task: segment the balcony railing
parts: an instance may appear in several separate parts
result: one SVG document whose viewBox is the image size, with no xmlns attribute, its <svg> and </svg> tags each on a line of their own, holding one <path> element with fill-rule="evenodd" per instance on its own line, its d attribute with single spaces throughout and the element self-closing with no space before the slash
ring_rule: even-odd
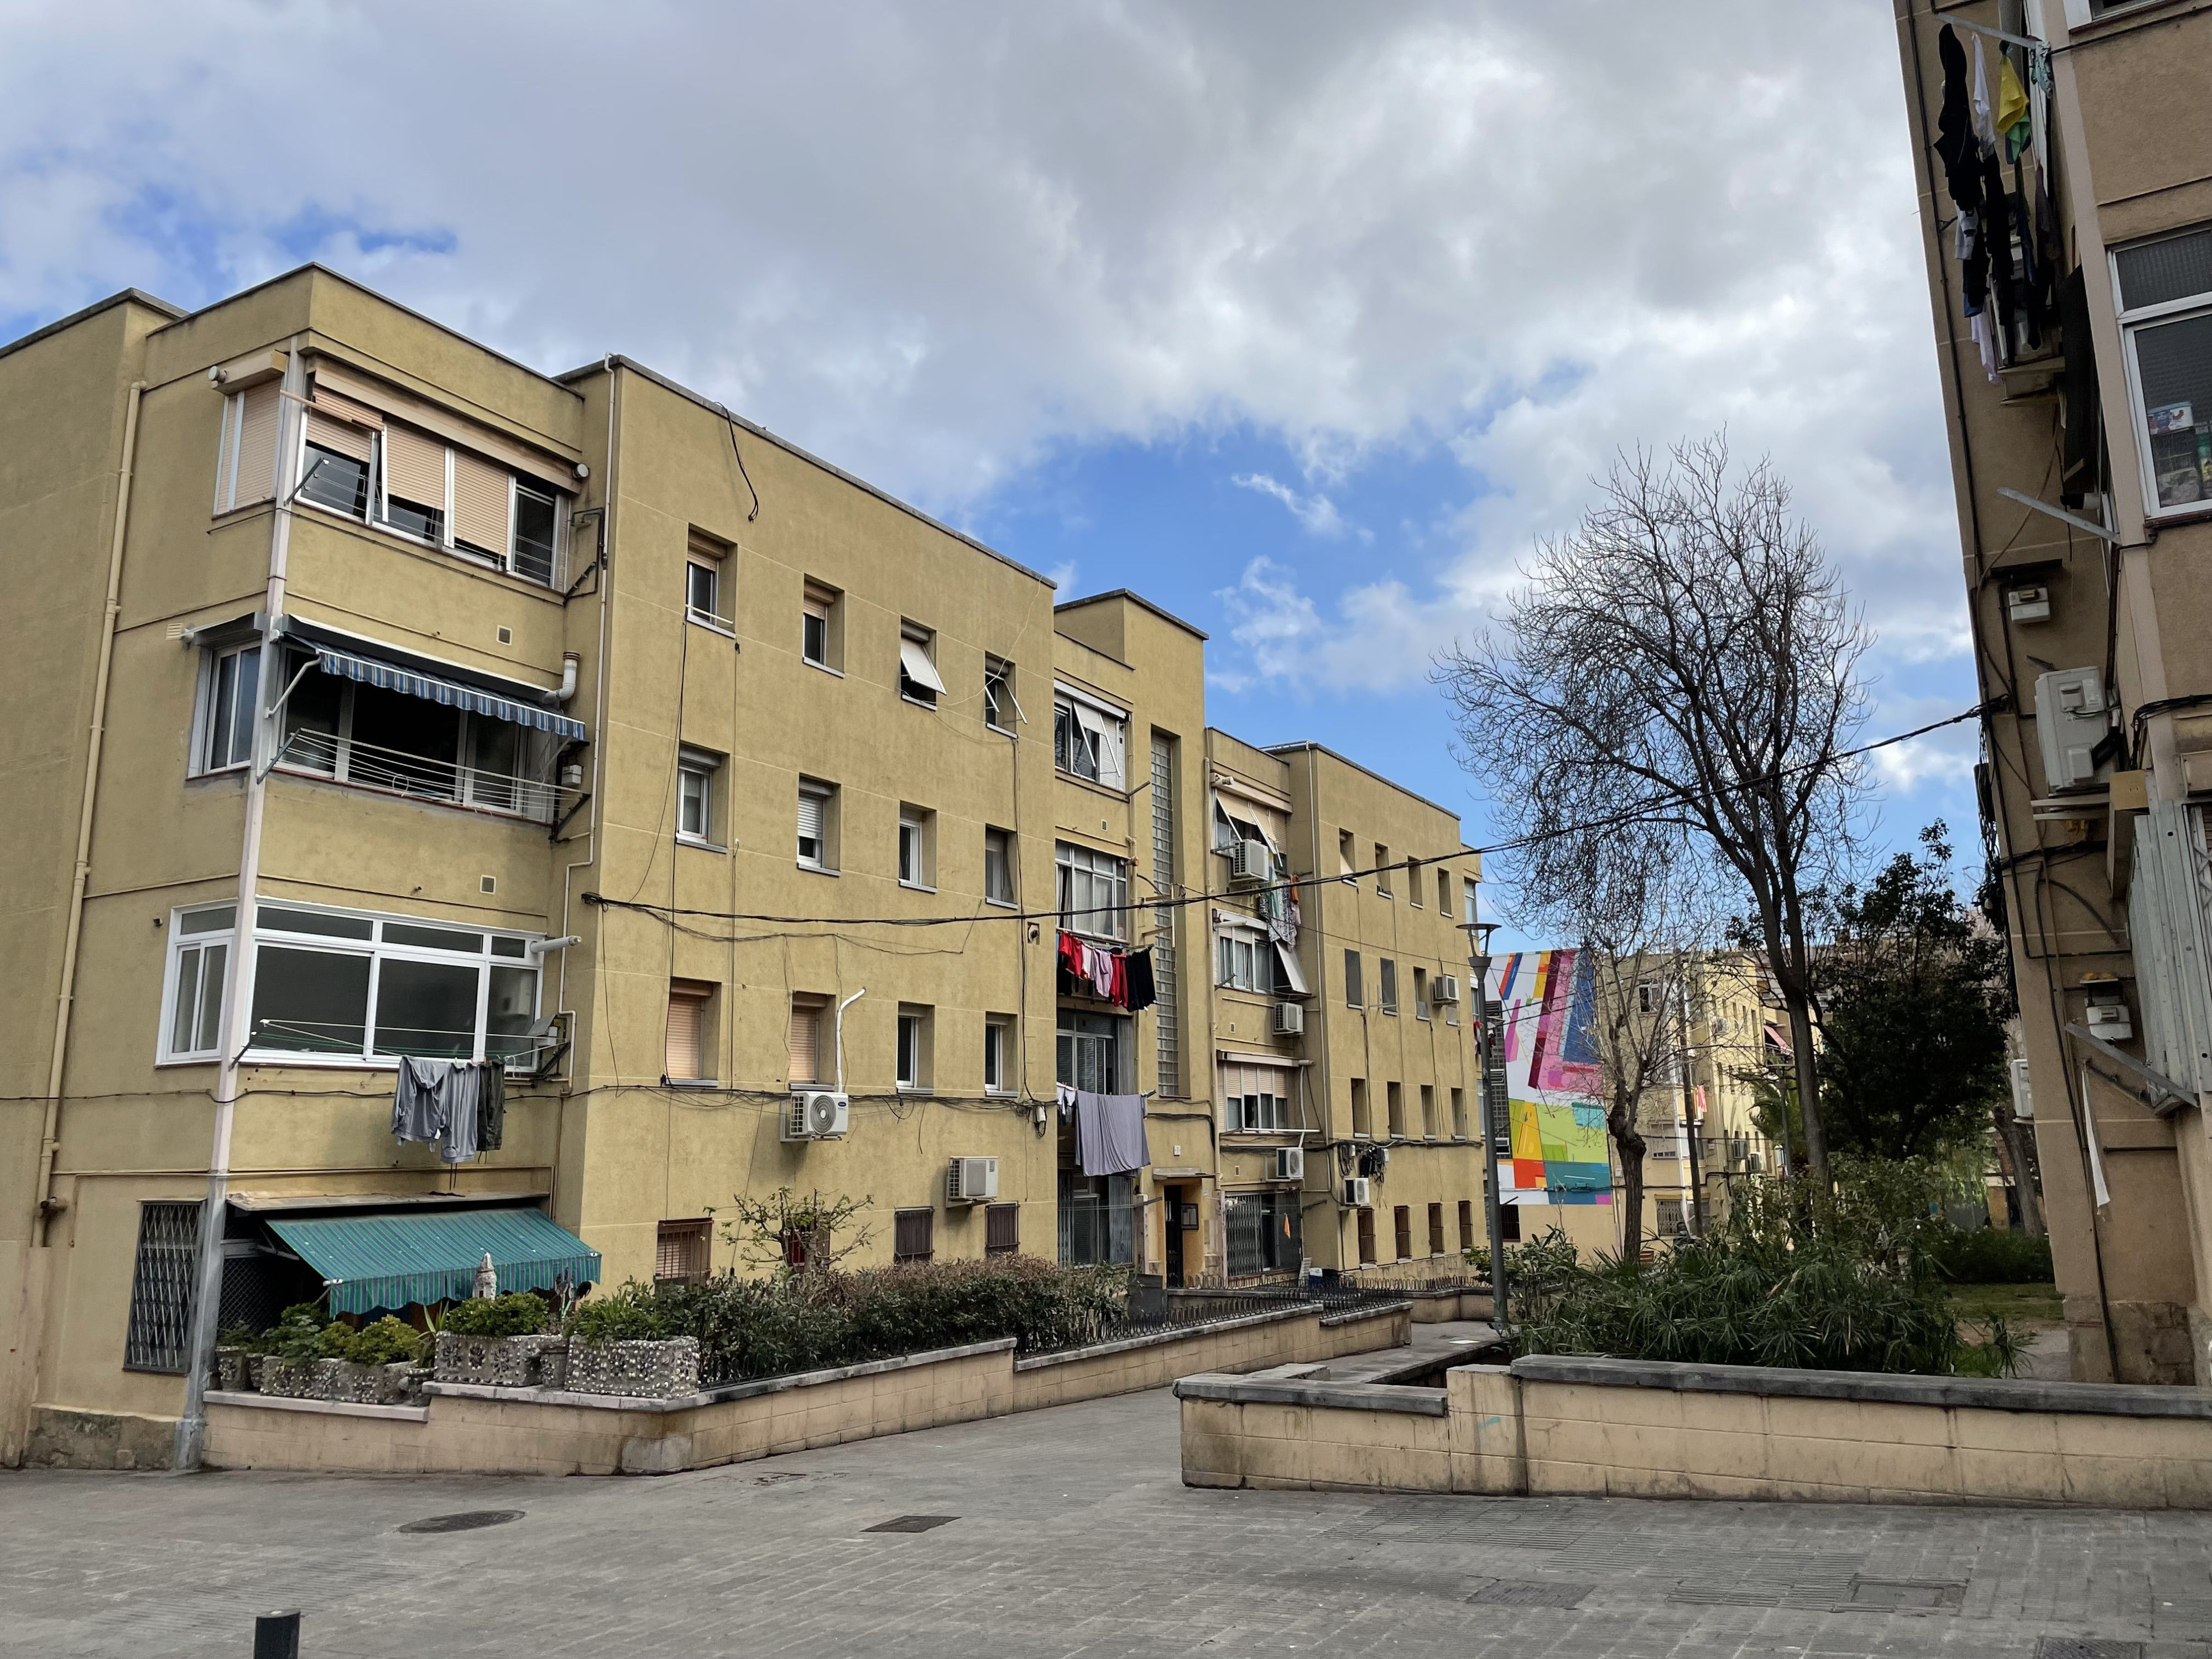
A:
<svg viewBox="0 0 2212 1659">
<path fill-rule="evenodd" d="M 556 785 L 536 779 L 342 739 L 331 733 L 299 728 L 288 734 L 276 762 L 279 767 L 335 781 L 353 787 L 420 799 L 437 801 L 546 823 L 552 823 L 560 809 L 562 792 Z"/>
</svg>

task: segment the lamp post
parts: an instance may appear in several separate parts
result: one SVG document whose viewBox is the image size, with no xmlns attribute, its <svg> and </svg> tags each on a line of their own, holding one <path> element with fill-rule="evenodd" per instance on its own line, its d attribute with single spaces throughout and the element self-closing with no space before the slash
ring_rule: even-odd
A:
<svg viewBox="0 0 2212 1659">
<path fill-rule="evenodd" d="M 1461 925 L 1468 933 L 1474 1025 L 1481 1067 L 1478 1099 L 1480 1125 L 1486 1145 L 1486 1212 L 1493 1304 L 1492 1324 L 1501 1335 L 1508 1329 L 1506 1278 L 1503 1250 L 1501 1149 L 1510 1156 L 1510 1110 L 1506 1098 L 1502 1019 L 1494 1019 L 1487 994 L 1487 978 L 1492 963 L 1488 943 L 1498 924 L 1471 921 Z"/>
</svg>

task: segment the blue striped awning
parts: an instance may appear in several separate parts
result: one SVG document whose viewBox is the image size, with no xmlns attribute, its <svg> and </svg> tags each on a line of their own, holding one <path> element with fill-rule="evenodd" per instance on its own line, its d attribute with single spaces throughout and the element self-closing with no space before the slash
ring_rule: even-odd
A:
<svg viewBox="0 0 2212 1659">
<path fill-rule="evenodd" d="M 538 728 L 573 741 L 583 741 L 586 728 L 582 721 L 554 710 L 427 674 L 395 664 L 350 653 L 317 641 L 313 646 L 321 672 L 507 722 Z"/>
<path fill-rule="evenodd" d="M 332 1313 L 363 1313 L 469 1297 L 477 1267 L 488 1252 L 494 1261 L 500 1292 L 551 1289 L 564 1273 L 579 1288 L 601 1277 L 601 1255 L 535 1209 L 507 1207 L 424 1213 L 395 1213 L 312 1218 L 269 1218 L 269 1227 L 324 1278 Z"/>
</svg>

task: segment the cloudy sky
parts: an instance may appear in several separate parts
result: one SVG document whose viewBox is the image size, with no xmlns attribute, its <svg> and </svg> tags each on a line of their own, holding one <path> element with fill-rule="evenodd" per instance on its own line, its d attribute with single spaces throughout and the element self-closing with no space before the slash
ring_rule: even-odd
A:
<svg viewBox="0 0 2212 1659">
<path fill-rule="evenodd" d="M 1059 576 L 1069 596 L 1128 585 L 1211 632 L 1215 720 L 1253 741 L 1312 737 L 1358 756 L 1486 828 L 1480 788 L 1455 767 L 1427 666 L 1436 649 L 1480 626 L 1535 536 L 1569 526 L 1612 451 L 1726 427 L 1739 453 L 1772 455 L 1844 568 L 1877 635 L 1875 733 L 1963 709 L 1974 697 L 1893 30 L 1886 0 L 1328 4 L 1286 0 L 673 5 L 238 0 L 0 3 L 0 339 L 131 284 L 191 307 L 313 258 L 550 372 L 622 349 Z M 1969 726 L 1884 756 L 1881 831 L 1895 843 L 1940 812 L 1972 844 Z"/>
</svg>

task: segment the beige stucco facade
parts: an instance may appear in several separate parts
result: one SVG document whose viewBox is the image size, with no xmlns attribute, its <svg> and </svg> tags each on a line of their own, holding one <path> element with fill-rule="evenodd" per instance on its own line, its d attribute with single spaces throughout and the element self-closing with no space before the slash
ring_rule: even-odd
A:
<svg viewBox="0 0 2212 1659">
<path fill-rule="evenodd" d="M 2041 0 L 1958 5 L 1900 0 L 1896 15 L 1980 692 L 1989 703 L 1978 782 L 2002 874 L 2045 1207 L 2077 1377 L 2165 1382 L 2206 1380 L 2212 1273 L 2212 1167 L 2203 1057 L 2212 1004 L 2201 942 L 2212 909 L 2203 808 L 2212 796 L 2212 592 L 2202 577 L 2212 532 L 2212 387 L 2190 380 L 2212 326 L 2212 136 L 2198 113 L 2212 68 L 2212 15 L 2176 1 Z M 1992 374 L 1972 332 L 1958 243 L 1960 209 L 1933 153 L 1944 91 L 1942 31 L 1949 26 L 1963 65 L 1979 50 L 1995 96 L 2006 53 L 2027 85 L 2047 61 L 2049 94 L 2031 93 L 2037 145 L 1994 175 L 2036 213 L 2035 258 L 2050 267 L 2050 305 L 2032 338 L 1995 308 Z M 2138 869 L 2142 836 L 2152 830 L 2157 881 Z"/>
<path fill-rule="evenodd" d="M 181 1408 L 178 1341 L 193 1212 L 224 1159 L 227 1316 L 296 1284 L 267 1218 L 506 1200 L 540 1208 L 602 1255 L 604 1283 L 744 1265 L 723 1233 L 733 1198 L 790 1188 L 864 1200 L 862 1262 L 1014 1248 L 1209 1284 L 1340 1260 L 1332 1145 L 1351 1135 L 1335 975 L 1324 928 L 1434 972 L 1465 953 L 1450 917 L 1328 882 L 1298 942 L 1317 1016 L 1301 1039 L 1267 1036 L 1273 1002 L 1219 988 L 1209 894 L 1246 908 L 1214 847 L 1203 634 L 1126 592 L 1060 605 L 1045 578 L 623 357 L 545 376 L 313 266 L 192 313 L 128 293 L 0 350 L 0 552 L 14 585 L 0 666 L 13 721 L 0 772 L 16 811 L 1 933 L 0 1462 L 20 1460 L 33 1418 L 49 1443 L 144 1450 Z M 1408 854 L 1449 854 L 1454 883 L 1480 877 L 1453 817 L 1322 751 L 1236 749 L 1238 766 L 1295 809 L 1283 850 L 1302 879 L 1342 822 Z M 454 1164 L 391 1132 L 396 1064 L 405 1052 L 509 1057 L 503 1144 Z M 1262 1148 L 1297 1137 L 1224 1129 L 1220 1054 L 1246 1044 L 1312 1063 L 1304 1180 L 1272 1182 Z M 1088 1085 L 1146 1097 L 1146 1164 L 1123 1177 L 1084 1177 L 1054 1085 L 1075 1065 Z M 1151 950 L 1161 1000 L 1135 1015 L 1066 982 L 1055 968 L 1060 921 L 1116 951 Z M 1407 1139 L 1387 1182 L 1395 1203 L 1480 1201 L 1479 1158 L 1446 1130 Z M 1263 1263 L 1230 1243 L 1224 1196 L 1281 1185 L 1306 1206 L 1303 1254 Z M 1422 1029 L 1404 1008 L 1386 1070 L 1408 1090 L 1474 1087 L 1467 1027 Z M 845 1133 L 791 1139 L 793 1099 L 842 1081 Z M 995 1198 L 954 1201 L 951 1159 L 996 1159 Z"/>
</svg>

